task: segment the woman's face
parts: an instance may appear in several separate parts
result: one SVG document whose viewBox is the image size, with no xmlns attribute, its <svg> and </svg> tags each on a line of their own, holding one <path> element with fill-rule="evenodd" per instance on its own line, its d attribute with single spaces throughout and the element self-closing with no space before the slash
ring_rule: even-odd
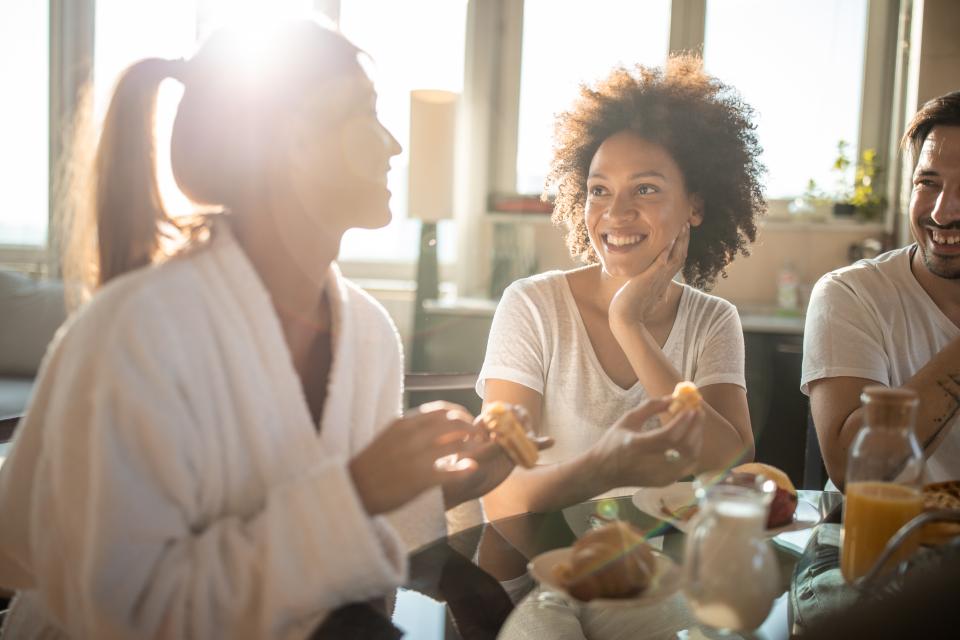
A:
<svg viewBox="0 0 960 640">
<path fill-rule="evenodd" d="M 324 230 L 339 233 L 351 228 L 377 228 L 387 225 L 391 218 L 389 203 L 391 194 L 387 187 L 387 176 L 390 166 L 390 158 L 400 153 L 401 146 L 379 120 L 376 113 L 376 94 L 366 77 L 334 84 L 318 94 L 315 108 L 307 108 L 293 135 L 289 177 L 299 203 L 309 218 Z"/>
<path fill-rule="evenodd" d="M 614 134 L 601 143 L 591 162 L 588 174 L 585 221 L 590 241 L 605 272 L 614 277 L 630 278 L 645 270 L 665 247 L 670 246 L 686 222 L 698 227 L 702 222 L 702 203 L 698 197 L 687 192 L 681 171 L 669 153 L 661 146 L 645 139 L 633 132 L 626 130 Z"/>
</svg>

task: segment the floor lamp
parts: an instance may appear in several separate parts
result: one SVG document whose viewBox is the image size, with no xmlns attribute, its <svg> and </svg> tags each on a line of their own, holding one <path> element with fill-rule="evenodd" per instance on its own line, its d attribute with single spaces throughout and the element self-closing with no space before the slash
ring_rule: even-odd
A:
<svg viewBox="0 0 960 640">
<path fill-rule="evenodd" d="M 437 224 L 439 220 L 452 218 L 453 212 L 456 121 L 458 94 L 439 90 L 416 90 L 411 92 L 410 105 L 410 129 L 408 191 L 408 216 L 421 221 L 421 230 L 417 269 L 416 291 L 410 365 L 410 371 L 426 371 L 429 367 L 426 346 L 429 330 L 429 320 L 424 308 L 425 301 L 438 299 L 439 291 Z"/>
</svg>

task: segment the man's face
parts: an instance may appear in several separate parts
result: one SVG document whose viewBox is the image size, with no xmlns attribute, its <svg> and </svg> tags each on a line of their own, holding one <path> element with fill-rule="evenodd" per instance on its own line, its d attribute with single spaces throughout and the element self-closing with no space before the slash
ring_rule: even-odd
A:
<svg viewBox="0 0 960 640">
<path fill-rule="evenodd" d="M 930 132 L 923 143 L 913 177 L 913 184 L 909 207 L 911 231 L 919 247 L 924 267 L 935 276 L 948 279 L 960 279 L 960 126 L 936 126 Z"/>
</svg>

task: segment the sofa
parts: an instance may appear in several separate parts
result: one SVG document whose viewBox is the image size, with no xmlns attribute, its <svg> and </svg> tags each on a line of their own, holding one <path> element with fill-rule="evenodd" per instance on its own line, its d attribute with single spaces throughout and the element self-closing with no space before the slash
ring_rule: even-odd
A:
<svg viewBox="0 0 960 640">
<path fill-rule="evenodd" d="M 38 368 L 49 343 L 66 318 L 63 283 L 55 280 L 37 280 L 15 271 L 0 269 L 0 420 L 21 415 L 27 405 Z"/>
</svg>

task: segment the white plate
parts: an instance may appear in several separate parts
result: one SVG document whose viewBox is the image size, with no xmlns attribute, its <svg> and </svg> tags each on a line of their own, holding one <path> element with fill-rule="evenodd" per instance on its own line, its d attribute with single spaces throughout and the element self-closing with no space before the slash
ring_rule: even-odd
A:
<svg viewBox="0 0 960 640">
<path fill-rule="evenodd" d="M 654 603 L 664 600 L 678 591 L 681 585 L 681 572 L 675 563 L 663 553 L 652 550 L 655 561 L 654 575 L 649 586 L 639 595 L 629 598 L 606 599 L 598 598 L 582 604 L 601 607 L 621 607 L 640 606 Z M 540 583 L 542 587 L 561 593 L 575 601 L 580 602 L 557 583 L 554 577 L 554 569 L 559 563 L 568 561 L 572 553 L 572 547 L 565 547 L 536 555 L 528 564 L 528 570 L 532 577 Z"/>
<path fill-rule="evenodd" d="M 696 503 L 692 482 L 678 482 L 665 487 L 653 488 L 641 488 L 633 495 L 632 502 L 641 511 L 655 518 L 668 522 L 677 529 L 685 533 L 689 530 L 690 520 L 685 521 L 674 518 L 663 511 L 661 500 L 671 512 L 684 506 Z M 771 538 L 784 533 L 806 529 L 814 526 L 819 522 L 820 516 L 817 507 L 803 498 L 799 498 L 793 522 L 787 525 L 766 530 L 766 535 Z"/>
</svg>

